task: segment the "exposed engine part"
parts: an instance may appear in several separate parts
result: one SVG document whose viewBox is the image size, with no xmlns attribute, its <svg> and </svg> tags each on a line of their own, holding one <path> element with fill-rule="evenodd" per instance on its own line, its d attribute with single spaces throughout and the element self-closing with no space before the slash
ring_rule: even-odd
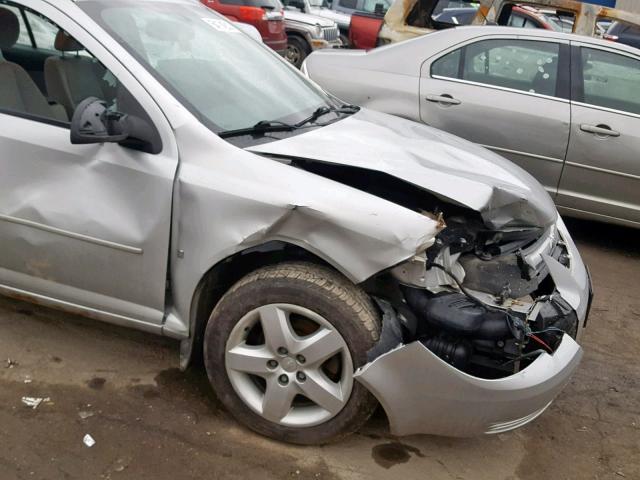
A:
<svg viewBox="0 0 640 480">
<path fill-rule="evenodd" d="M 531 322 L 531 330 L 554 349 L 556 348 L 563 334 L 566 333 L 575 338 L 577 334 L 578 322 L 577 315 L 570 305 L 559 295 L 551 295 L 546 300 L 537 302 L 530 316 Z"/>
<path fill-rule="evenodd" d="M 435 293 L 443 289 L 441 287 L 449 287 L 457 285 L 455 280 L 443 270 L 434 268 L 428 268 L 427 259 L 425 254 L 415 256 L 410 260 L 396 267 L 391 270 L 392 275 L 403 285 L 426 288 Z M 441 250 L 434 262 L 444 267 L 453 274 L 459 280 L 465 279 L 465 272 L 458 260 L 461 253 L 451 254 L 449 246 Z"/>
<path fill-rule="evenodd" d="M 518 371 L 536 358 L 541 351 L 554 352 L 565 332 L 575 337 L 577 326 L 577 318 L 574 310 L 558 295 L 543 296 L 537 299 L 529 314 L 487 305 L 463 292 L 433 294 L 423 289 L 404 287 L 403 292 L 407 304 L 420 320 L 416 338 L 440 358 L 463 371 L 486 378 L 498 378 Z"/>
<path fill-rule="evenodd" d="M 468 365 L 473 349 L 469 342 L 467 341 L 456 339 L 448 339 L 444 337 L 431 337 L 433 338 L 422 339 L 421 342 L 424 345 L 439 357 L 459 369 L 464 371 Z"/>
<path fill-rule="evenodd" d="M 506 285 L 510 289 L 510 298 L 518 298 L 524 296 L 537 289 L 544 274 L 531 276 L 527 269 L 523 267 L 522 262 L 517 254 L 508 254 L 489 261 L 484 260 L 476 256 L 468 255 L 461 258 L 460 262 L 466 273 L 465 284 L 468 288 L 492 294 L 501 297 Z"/>
<path fill-rule="evenodd" d="M 514 316 L 505 311 L 492 311 L 476 302 L 469 299 L 466 295 L 459 293 L 447 293 L 430 297 L 426 291 L 422 290 L 407 288 L 404 293 L 407 302 L 418 314 L 422 319 L 437 330 L 464 337 L 472 337 L 478 339 L 500 339 L 515 338 L 520 341 L 524 339 L 526 328 L 524 321 L 520 318 Z"/>
</svg>

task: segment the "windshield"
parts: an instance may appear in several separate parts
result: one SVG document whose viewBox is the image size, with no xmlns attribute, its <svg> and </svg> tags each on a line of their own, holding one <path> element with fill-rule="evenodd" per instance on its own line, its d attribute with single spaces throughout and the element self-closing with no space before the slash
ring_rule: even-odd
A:
<svg viewBox="0 0 640 480">
<path fill-rule="evenodd" d="M 77 3 L 81 8 L 110 33 L 207 126 L 217 132 L 249 127 L 261 121 L 299 122 L 321 106 L 334 106 L 328 96 L 296 72 L 267 48 L 249 37 L 206 7 L 197 3 L 143 2 L 132 0 L 100 0 Z"/>
</svg>

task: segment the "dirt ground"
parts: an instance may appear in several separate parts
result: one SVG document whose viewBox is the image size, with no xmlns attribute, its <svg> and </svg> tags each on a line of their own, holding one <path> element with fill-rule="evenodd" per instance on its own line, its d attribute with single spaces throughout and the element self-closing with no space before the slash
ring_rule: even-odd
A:
<svg viewBox="0 0 640 480">
<path fill-rule="evenodd" d="M 592 272 L 596 296 L 584 343 L 586 354 L 577 375 L 549 410 L 536 421 L 515 432 L 473 439 L 454 439 L 428 436 L 390 437 L 383 412 L 378 412 L 360 433 L 338 443 L 322 447 L 293 447 L 262 438 L 237 425 L 216 401 L 201 370 L 179 373 L 177 344 L 169 340 L 103 324 L 11 300 L 0 299 L 0 480 L 27 479 L 237 479 L 374 479 L 385 478 L 422 479 L 640 479 L 640 231 L 571 220 L 568 224 Z M 21 403 L 22 396 L 50 397 L 35 410 Z M 82 444 L 86 433 L 97 441 L 91 449 Z M 7 358 L 18 363 L 7 368 Z"/>
</svg>

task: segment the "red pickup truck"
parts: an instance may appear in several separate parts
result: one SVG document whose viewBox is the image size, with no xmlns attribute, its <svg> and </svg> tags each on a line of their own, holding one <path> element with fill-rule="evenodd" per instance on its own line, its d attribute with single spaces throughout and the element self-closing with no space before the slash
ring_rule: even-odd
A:
<svg viewBox="0 0 640 480">
<path fill-rule="evenodd" d="M 282 3 L 278 0 L 245 0 L 241 1 L 233 0 L 200 0 L 203 4 L 225 16 L 230 20 L 249 24 L 254 26 L 260 34 L 264 43 L 282 55 L 285 54 L 288 40 L 286 35 Z"/>
</svg>

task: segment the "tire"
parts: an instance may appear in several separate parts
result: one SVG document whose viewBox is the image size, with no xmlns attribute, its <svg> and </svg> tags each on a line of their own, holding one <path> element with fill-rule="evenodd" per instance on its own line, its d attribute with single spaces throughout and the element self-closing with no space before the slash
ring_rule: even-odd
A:
<svg viewBox="0 0 640 480">
<path fill-rule="evenodd" d="M 334 270 L 310 263 L 296 262 L 280 264 L 259 269 L 241 279 L 221 298 L 211 315 L 205 331 L 204 346 L 205 367 L 213 388 L 222 403 L 239 422 L 262 435 L 281 441 L 299 444 L 322 444 L 356 431 L 366 422 L 377 406 L 377 400 L 358 382 L 353 380 L 353 372 L 367 362 L 367 351 L 379 340 L 380 326 L 379 316 L 370 298 L 360 289 Z M 276 345 L 282 344 L 280 334 L 288 329 L 295 330 L 294 341 L 286 355 Z M 299 346 L 321 338 L 314 346 L 323 344 L 323 348 L 300 350 Z M 329 360 L 323 360 L 322 349 L 328 352 L 339 349 Z M 311 354 L 306 360 L 295 352 Z M 306 328 L 313 333 L 299 332 L 300 328 Z M 283 375 L 288 377 L 287 383 L 283 383 Z M 340 393 L 327 395 L 327 391 Z M 244 363 L 249 356 L 252 362 Z"/>
<path fill-rule="evenodd" d="M 300 38 L 296 36 L 288 36 L 288 40 L 287 49 L 285 55 L 285 59 L 297 68 L 300 68 L 305 58 L 309 55 L 310 49 L 306 42 Z"/>
</svg>

